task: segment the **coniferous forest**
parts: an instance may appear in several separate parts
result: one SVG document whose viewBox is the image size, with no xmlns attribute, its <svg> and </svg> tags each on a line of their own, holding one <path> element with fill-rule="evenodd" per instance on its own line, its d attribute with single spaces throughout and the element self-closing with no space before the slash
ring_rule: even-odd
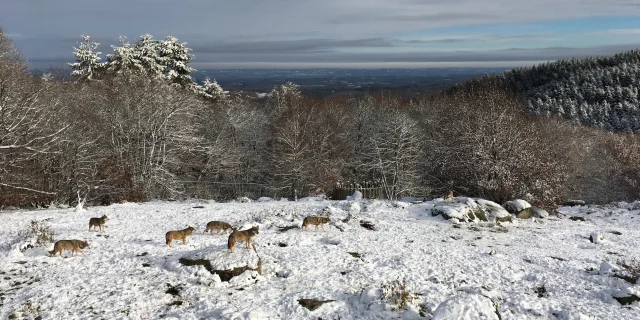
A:
<svg viewBox="0 0 640 320">
<path fill-rule="evenodd" d="M 73 52 L 76 61 L 66 70 L 55 70 L 38 78 L 29 73 L 28 63 L 5 34 L 0 31 L 0 207 L 70 205 L 83 201 L 99 204 L 156 199 L 205 198 L 223 199 L 266 196 L 296 198 L 322 187 L 329 194 L 340 183 L 367 183 L 381 186 L 384 198 L 397 199 L 406 196 L 432 196 L 450 188 L 457 194 L 482 197 L 500 202 L 518 197 L 548 208 L 573 197 L 597 203 L 636 198 L 640 187 L 640 141 L 634 133 L 640 130 L 638 91 L 638 50 L 613 56 L 553 62 L 469 81 L 443 93 L 410 100 L 394 92 L 374 92 L 361 97 L 308 97 L 293 82 L 277 86 L 263 99 L 250 92 L 226 92 L 215 80 L 193 81 L 192 50 L 172 36 L 158 40 L 147 34 L 130 43 L 125 37 L 104 56 L 99 45 L 85 35 Z"/>
<path fill-rule="evenodd" d="M 638 93 L 640 74 L 640 49 L 609 56 L 555 61 L 525 68 L 518 68 L 500 75 L 487 77 L 476 81 L 496 80 L 506 87 L 516 92 L 524 99 L 527 110 L 537 115 L 556 115 L 573 122 L 610 131 L 636 133 L 640 130 L 640 101 Z"/>
</svg>

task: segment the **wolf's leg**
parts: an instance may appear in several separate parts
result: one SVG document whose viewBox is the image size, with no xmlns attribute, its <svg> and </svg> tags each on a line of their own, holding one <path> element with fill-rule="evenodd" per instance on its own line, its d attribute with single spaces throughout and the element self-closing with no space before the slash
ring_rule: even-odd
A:
<svg viewBox="0 0 640 320">
<path fill-rule="evenodd" d="M 320 224 L 321 228 L 322 228 L 323 232 L 326 232 L 324 228 L 323 229 L 323 224 Z"/>
</svg>

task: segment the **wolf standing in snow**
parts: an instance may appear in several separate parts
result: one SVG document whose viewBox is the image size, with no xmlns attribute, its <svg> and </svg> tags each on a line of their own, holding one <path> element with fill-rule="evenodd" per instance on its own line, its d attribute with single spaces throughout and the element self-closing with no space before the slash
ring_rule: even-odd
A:
<svg viewBox="0 0 640 320">
<path fill-rule="evenodd" d="M 325 231 L 324 227 L 323 229 L 323 224 L 331 222 L 329 217 L 315 216 L 309 216 L 304 218 L 302 226 L 303 231 L 306 227 L 306 230 L 308 230 L 308 226 L 311 225 L 315 225 L 315 229 L 314 229 L 316 232 L 319 224 L 323 231 Z"/>
<path fill-rule="evenodd" d="M 97 218 L 91 218 L 89 222 L 89 230 L 91 230 L 93 226 L 94 229 L 98 227 L 100 228 L 100 231 L 104 231 L 104 227 L 105 223 L 110 219 L 105 215 L 101 216 L 103 217 Z"/>
<path fill-rule="evenodd" d="M 171 246 L 172 241 L 177 240 L 182 240 L 183 244 L 186 244 L 187 237 L 195 231 L 194 227 L 189 226 L 188 228 L 182 230 L 170 231 L 166 233 L 166 243 L 170 248 Z"/>
<path fill-rule="evenodd" d="M 255 226 L 251 228 L 243 231 L 235 230 L 229 235 L 228 242 L 228 246 L 229 250 L 233 253 L 235 249 L 233 249 L 237 242 L 241 241 L 245 241 L 247 249 L 251 249 L 251 238 L 259 233 L 259 226 Z"/>
<path fill-rule="evenodd" d="M 50 256 L 54 256 L 57 252 L 62 258 L 62 254 L 64 250 L 72 250 L 72 257 L 77 250 L 84 255 L 84 252 L 80 249 L 88 248 L 89 246 L 87 242 L 83 240 L 79 240 L 73 239 L 75 240 L 61 240 L 57 241 L 54 245 L 54 249 L 49 252 Z"/>
<path fill-rule="evenodd" d="M 210 221 L 206 226 L 204 233 L 208 232 L 212 233 L 214 229 L 215 230 L 219 230 L 217 232 L 218 235 L 221 231 L 225 231 L 228 229 L 233 229 L 233 227 L 229 223 L 221 221 Z"/>
</svg>

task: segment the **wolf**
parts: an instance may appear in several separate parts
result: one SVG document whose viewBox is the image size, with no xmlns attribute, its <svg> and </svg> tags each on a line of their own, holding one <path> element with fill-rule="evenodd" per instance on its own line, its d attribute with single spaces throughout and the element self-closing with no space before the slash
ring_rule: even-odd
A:
<svg viewBox="0 0 640 320">
<path fill-rule="evenodd" d="M 233 254 L 234 250 L 234 247 L 238 241 L 245 241 L 247 249 L 251 249 L 251 238 L 259 233 L 259 226 L 255 226 L 251 228 L 243 231 L 235 230 L 229 235 L 228 242 L 228 248 Z"/>
<path fill-rule="evenodd" d="M 225 231 L 230 228 L 233 232 L 233 227 L 229 223 L 221 221 L 211 221 L 207 223 L 204 233 L 208 232 L 212 233 L 214 229 L 219 231 L 217 233 L 218 235 L 221 231 Z"/>
<path fill-rule="evenodd" d="M 100 231 L 104 231 L 104 227 L 105 223 L 110 219 L 105 215 L 101 216 L 103 217 L 97 218 L 91 218 L 89 222 L 89 230 L 91 230 L 93 226 L 94 229 L 98 227 L 100 228 Z"/>
<path fill-rule="evenodd" d="M 166 243 L 170 248 L 171 246 L 172 241 L 177 240 L 182 240 L 183 244 L 186 244 L 187 237 L 192 234 L 195 230 L 193 227 L 189 226 L 188 228 L 182 230 L 170 231 L 166 233 Z"/>
<path fill-rule="evenodd" d="M 332 222 L 331 221 L 329 217 L 317 216 L 306 216 L 303 221 L 302 227 L 303 231 L 304 229 L 308 230 L 308 226 L 311 225 L 315 225 L 315 229 L 314 229 L 316 232 L 319 224 L 323 231 L 325 231 L 324 227 L 323 229 L 323 224 L 328 223 Z"/>
<path fill-rule="evenodd" d="M 54 249 L 49 252 L 50 256 L 54 256 L 57 252 L 62 258 L 62 254 L 64 250 L 72 250 L 72 257 L 77 250 L 84 255 L 84 252 L 80 249 L 88 248 L 89 246 L 87 242 L 83 240 L 78 240 L 74 239 L 72 240 L 61 240 L 57 241 L 54 245 Z"/>
<path fill-rule="evenodd" d="M 449 202 L 453 201 L 453 196 L 454 198 L 453 191 L 449 190 L 447 191 L 446 191 L 443 197 L 444 199 L 444 201 Z"/>
</svg>

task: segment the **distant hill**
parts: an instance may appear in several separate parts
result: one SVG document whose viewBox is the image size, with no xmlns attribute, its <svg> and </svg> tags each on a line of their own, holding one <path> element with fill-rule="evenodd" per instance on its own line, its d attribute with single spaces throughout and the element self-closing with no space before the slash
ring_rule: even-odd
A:
<svg viewBox="0 0 640 320">
<path fill-rule="evenodd" d="M 487 81 L 497 81 L 518 93 L 527 103 L 529 111 L 541 115 L 557 115 L 589 126 L 602 128 L 610 131 L 629 132 L 640 132 L 640 98 L 638 93 L 640 84 L 640 50 L 634 50 L 610 56 L 555 61 L 530 67 L 517 68 L 499 75 L 487 76 L 469 81 L 460 86 L 464 87 Z"/>
<path fill-rule="evenodd" d="M 448 89 L 455 84 L 480 76 L 488 74 L 498 74 L 504 72 L 506 68 L 435 68 L 391 69 L 384 69 L 206 69 L 200 70 L 193 75 L 195 79 L 199 81 L 207 77 L 216 79 L 225 90 L 257 92 L 269 92 L 273 87 L 290 81 L 296 83 L 305 94 L 317 97 L 352 95 L 360 95 L 366 92 L 386 90 L 401 91 L 407 96 L 411 97 L 421 94 L 437 92 Z"/>
</svg>

